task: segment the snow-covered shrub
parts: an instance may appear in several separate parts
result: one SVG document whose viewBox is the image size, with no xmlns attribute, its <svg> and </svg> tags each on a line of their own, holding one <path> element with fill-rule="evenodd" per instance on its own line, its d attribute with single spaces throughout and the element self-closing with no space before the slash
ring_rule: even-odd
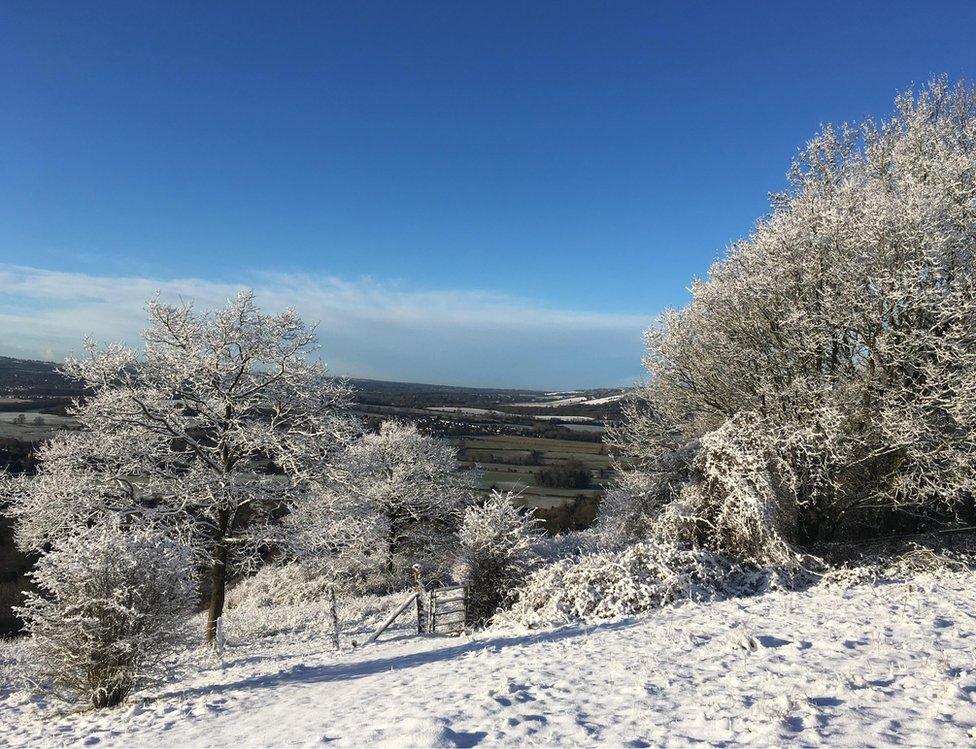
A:
<svg viewBox="0 0 976 749">
<path fill-rule="evenodd" d="M 244 578 L 229 591 L 227 599 L 228 607 L 235 608 L 247 605 L 270 608 L 322 601 L 329 598 L 333 582 L 330 576 L 321 574 L 313 565 L 296 562 L 279 565 L 267 565 L 251 576 Z"/>
<path fill-rule="evenodd" d="M 750 413 L 740 413 L 720 427 L 704 436 L 692 467 L 692 480 L 682 488 L 677 498 L 663 509 L 654 524 L 654 533 L 660 540 L 689 544 L 749 565 L 785 569 L 797 568 L 800 560 L 792 545 L 796 529 L 796 505 L 792 487 L 790 468 L 779 457 L 770 430 L 763 420 Z"/>
<path fill-rule="evenodd" d="M 470 507 L 466 510 L 459 534 L 459 576 L 468 585 L 467 623 L 477 626 L 485 626 L 498 610 L 506 605 L 515 586 L 524 580 L 536 560 L 534 545 L 540 533 L 540 524 L 531 510 L 519 510 L 514 503 L 518 493 L 493 491 L 483 505 Z"/>
<path fill-rule="evenodd" d="M 847 496 L 851 488 L 844 478 L 844 468 L 853 462 L 852 443 L 847 438 L 847 427 L 839 410 L 830 406 L 825 406 L 807 414 L 801 424 L 789 426 L 773 434 L 777 461 L 782 470 L 782 479 L 788 482 L 796 513 L 796 541 L 811 543 L 835 538 L 843 522 L 848 505 Z"/>
<path fill-rule="evenodd" d="M 531 627 L 544 627 L 576 621 L 595 621 L 613 619 L 661 607 L 679 600 L 705 601 L 726 596 L 754 593 L 769 581 L 763 575 L 745 570 L 729 560 L 708 552 L 668 543 L 638 543 L 625 549 L 592 553 L 558 562 L 538 569 L 517 591 L 517 598 L 510 610 L 498 614 L 496 622 Z"/>
<path fill-rule="evenodd" d="M 594 543 L 605 549 L 622 549 L 633 543 L 647 539 L 652 533 L 654 521 L 664 507 L 670 503 L 688 480 L 691 466 L 698 449 L 698 440 L 682 443 L 674 439 L 674 430 L 668 430 L 664 421 L 666 415 L 659 412 L 642 391 L 639 389 L 621 402 L 623 419 L 607 427 L 607 440 L 611 447 L 611 462 L 616 469 L 616 475 L 600 505 L 595 526 Z"/>
<path fill-rule="evenodd" d="M 125 527 L 111 520 L 62 540 L 41 557 L 31 577 L 42 593 L 28 593 L 19 613 L 26 620 L 30 657 L 41 686 L 73 698 L 83 698 L 99 709 L 120 703 L 135 685 L 158 674 L 162 660 L 184 641 L 194 591 L 188 551 L 151 527 Z"/>
<path fill-rule="evenodd" d="M 292 562 L 287 564 L 264 566 L 257 573 L 241 580 L 228 593 L 224 624 L 227 635 L 233 643 L 249 642 L 281 634 L 306 630 L 323 633 L 331 628 L 331 591 L 336 579 L 330 574 L 323 574 L 317 566 L 300 562 Z M 345 597 L 347 591 L 337 590 L 340 600 Z"/>
<path fill-rule="evenodd" d="M 671 474 L 652 473 L 641 470 L 620 471 L 614 482 L 608 489 L 600 504 L 595 530 L 595 541 L 604 548 L 621 548 L 651 535 L 656 518 L 665 507 L 674 500 L 676 494 L 682 484 L 673 484 Z"/>
<path fill-rule="evenodd" d="M 788 190 L 774 197 L 772 213 L 710 269 L 708 279 L 692 284 L 692 300 L 684 309 L 668 311 L 645 335 L 647 379 L 624 409 L 623 425 L 612 433 L 617 468 L 649 474 L 648 486 L 681 488 L 692 476 L 670 480 L 672 456 L 712 434 L 713 443 L 740 414 L 753 414 L 765 430 L 750 459 L 739 444 L 734 461 L 711 446 L 705 480 L 683 499 L 690 507 L 707 506 L 706 518 L 718 518 L 752 538 L 745 550 L 753 558 L 775 563 L 784 549 L 754 522 L 764 517 L 775 534 L 808 543 L 875 535 L 879 529 L 910 531 L 973 518 L 976 489 L 976 443 L 971 436 L 976 417 L 976 154 L 976 89 L 934 80 L 918 93 L 898 96 L 895 113 L 886 123 L 865 122 L 859 129 L 827 127 L 802 150 L 790 173 Z M 640 530 L 642 514 L 655 514 L 654 491 L 613 494 L 606 510 Z M 753 518 L 720 518 L 719 507 L 740 508 Z M 781 460 L 791 475 L 767 471 L 766 463 Z M 748 497 L 734 497 L 734 484 L 745 476 Z"/>
<path fill-rule="evenodd" d="M 347 491 L 341 486 L 318 487 L 307 500 L 297 504 L 283 521 L 287 543 L 283 548 L 287 557 L 300 563 L 288 567 L 302 570 L 302 574 L 333 581 L 343 589 L 364 591 L 382 584 L 382 572 L 388 560 L 386 541 L 388 537 L 388 519 L 355 494 Z M 253 584 L 254 578 L 249 578 L 244 584 Z"/>
<path fill-rule="evenodd" d="M 822 566 L 819 560 L 799 552 L 795 546 L 797 509 L 795 473 L 783 457 L 778 434 L 758 415 L 744 411 L 702 437 L 681 486 L 667 489 L 678 495 L 665 502 L 660 500 L 662 476 L 639 471 L 626 473 L 616 491 L 621 506 L 613 509 L 609 523 L 597 527 L 590 552 L 540 568 L 517 592 L 517 601 L 503 619 L 530 627 L 578 620 L 608 619 L 633 614 L 684 599 L 701 600 L 724 596 L 752 594 L 767 587 L 793 585 L 810 580 L 808 568 Z M 638 528 L 646 540 L 625 543 Z M 627 492 L 635 501 L 627 507 Z"/>
<path fill-rule="evenodd" d="M 577 556 L 596 549 L 599 539 L 592 529 L 570 531 L 556 535 L 544 534 L 537 536 L 533 545 L 533 550 L 540 563 L 549 563 Z"/>
<path fill-rule="evenodd" d="M 946 574 L 971 574 L 976 568 L 976 552 L 969 543 L 967 548 L 950 548 L 924 545 L 915 541 L 896 543 L 885 547 L 865 550 L 854 558 L 831 568 L 822 575 L 820 581 L 821 585 L 848 587 L 866 583 L 874 583 L 880 580 L 910 580 L 921 576 L 936 577 Z"/>
<path fill-rule="evenodd" d="M 907 577 L 913 574 L 947 571 L 962 572 L 971 572 L 976 566 L 976 559 L 973 555 L 945 550 L 934 549 L 911 542 L 906 550 L 888 563 L 885 568 L 886 574 L 893 577 Z"/>
</svg>

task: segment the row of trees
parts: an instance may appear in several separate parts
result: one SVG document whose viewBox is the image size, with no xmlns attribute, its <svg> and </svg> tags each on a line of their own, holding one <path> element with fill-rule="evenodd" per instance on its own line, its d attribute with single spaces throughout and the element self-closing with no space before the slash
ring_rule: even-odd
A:
<svg viewBox="0 0 976 749">
<path fill-rule="evenodd" d="M 28 423 L 27 415 L 22 413 L 14 417 L 11 423 L 22 426 Z M 46 424 L 42 416 L 35 416 L 30 423 L 36 426 L 42 426 Z"/>
</svg>

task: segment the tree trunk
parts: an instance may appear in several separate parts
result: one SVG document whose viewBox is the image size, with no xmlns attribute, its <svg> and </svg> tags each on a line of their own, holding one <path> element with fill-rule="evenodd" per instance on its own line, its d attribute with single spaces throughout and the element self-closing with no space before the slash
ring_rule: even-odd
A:
<svg viewBox="0 0 976 749">
<path fill-rule="evenodd" d="M 387 535 L 387 548 L 388 556 L 386 562 L 386 570 L 388 578 L 388 584 L 392 592 L 395 587 L 394 582 L 395 563 L 394 562 L 394 552 L 398 545 L 397 541 L 399 534 L 396 525 L 396 520 L 392 515 L 389 517 L 390 523 Z"/>
<path fill-rule="evenodd" d="M 337 608 L 337 604 L 335 584 L 333 583 L 330 587 L 330 604 L 333 629 L 333 641 L 334 649 L 338 652 L 340 649 L 340 627 Z"/>
<path fill-rule="evenodd" d="M 213 643 L 217 633 L 217 621 L 221 616 L 223 612 L 225 597 L 227 548 L 225 544 L 220 544 L 215 550 L 211 573 L 211 596 L 205 635 L 206 644 Z"/>
</svg>

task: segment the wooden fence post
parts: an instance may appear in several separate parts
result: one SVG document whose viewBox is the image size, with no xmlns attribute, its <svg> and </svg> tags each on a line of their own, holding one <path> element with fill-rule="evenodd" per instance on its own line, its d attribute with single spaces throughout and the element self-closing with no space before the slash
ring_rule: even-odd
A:
<svg viewBox="0 0 976 749">
<path fill-rule="evenodd" d="M 430 598 L 430 633 L 436 633 L 436 622 L 437 602 L 436 597 L 437 591 L 436 588 L 431 591 Z"/>
<path fill-rule="evenodd" d="M 417 615 L 417 631 L 419 635 L 425 633 L 424 602 L 424 588 L 421 577 L 421 569 L 419 564 L 412 565 L 415 581 L 415 588 L 417 595 L 417 601 L 416 605 Z"/>
<path fill-rule="evenodd" d="M 340 633 L 339 620 L 337 610 L 337 604 L 335 588 L 334 582 L 330 587 L 331 616 L 333 627 L 333 643 L 336 651 L 339 651 L 340 647 Z"/>
</svg>

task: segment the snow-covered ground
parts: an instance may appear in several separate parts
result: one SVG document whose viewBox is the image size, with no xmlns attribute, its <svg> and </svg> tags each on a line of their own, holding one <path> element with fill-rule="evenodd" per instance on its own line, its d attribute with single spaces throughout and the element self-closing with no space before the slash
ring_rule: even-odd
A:
<svg viewBox="0 0 976 749">
<path fill-rule="evenodd" d="M 947 573 L 896 583 L 772 593 L 756 598 L 680 606 L 600 626 L 574 626 L 533 633 L 497 630 L 462 638 L 412 637 L 405 625 L 384 642 L 333 653 L 326 637 L 305 631 L 229 648 L 220 664 L 199 657 L 185 665 L 181 681 L 139 694 L 117 710 L 63 713 L 6 678 L 0 687 L 0 745 L 35 747 L 66 744 L 149 746 L 389 745 L 394 746 L 582 745 L 638 746 L 703 742 L 712 745 L 972 745 L 976 738 L 976 594 L 969 575 Z M 0 668 L 7 668 L 20 646 L 7 644 L 0 649 Z"/>
<path fill-rule="evenodd" d="M 548 408 L 575 405 L 605 405 L 620 400 L 626 397 L 626 393 L 622 393 L 598 398 L 589 398 L 585 396 L 559 397 L 555 399 L 512 403 L 511 406 L 538 408 Z"/>
</svg>

